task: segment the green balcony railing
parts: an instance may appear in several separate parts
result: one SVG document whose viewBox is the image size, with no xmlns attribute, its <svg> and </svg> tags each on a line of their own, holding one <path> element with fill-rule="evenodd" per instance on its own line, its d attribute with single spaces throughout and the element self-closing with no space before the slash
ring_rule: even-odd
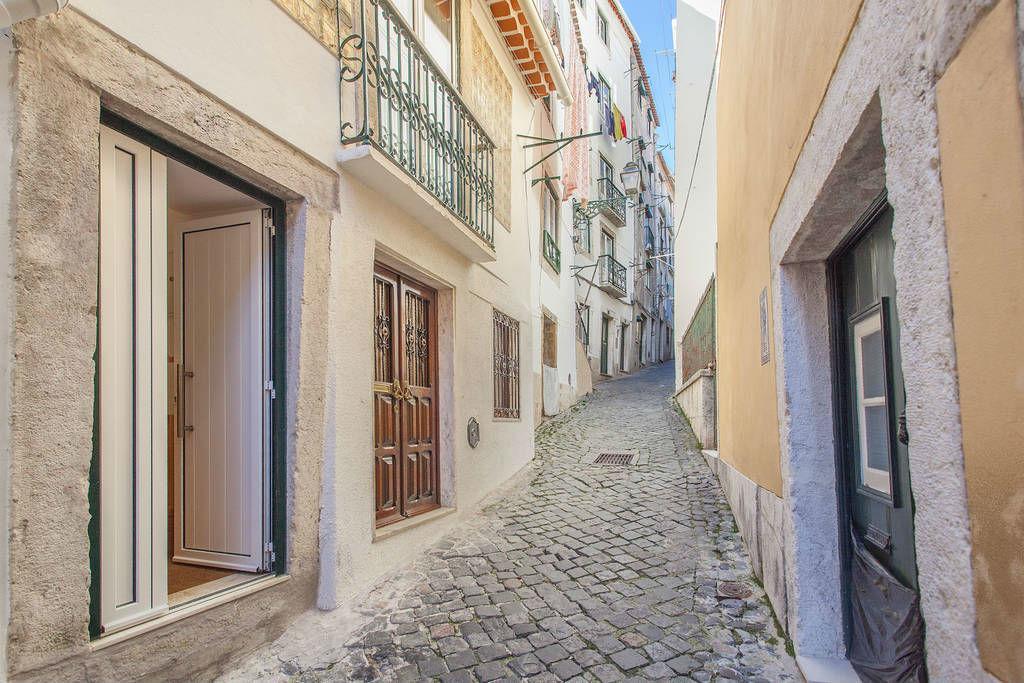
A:
<svg viewBox="0 0 1024 683">
<path fill-rule="evenodd" d="M 597 261 L 598 279 L 598 285 L 601 287 L 611 287 L 620 291 L 623 296 L 627 293 L 626 286 L 626 267 L 609 254 L 605 254 L 600 256 Z"/>
<path fill-rule="evenodd" d="M 556 272 L 560 272 L 560 250 L 553 236 L 545 230 L 543 233 L 543 256 Z"/>
<path fill-rule="evenodd" d="M 620 223 L 624 224 L 626 219 L 626 196 L 611 178 L 604 177 L 597 179 L 599 198 L 603 201 L 602 209 L 613 214 L 615 218 L 619 219 Z"/>
<path fill-rule="evenodd" d="M 413 31 L 387 0 L 360 0 L 353 16 L 353 32 L 341 41 L 341 78 L 342 113 L 341 144 L 369 143 L 385 154 L 468 227 L 493 247 L 494 217 L 494 144 L 473 116 L 450 81 L 421 44 Z"/>
</svg>

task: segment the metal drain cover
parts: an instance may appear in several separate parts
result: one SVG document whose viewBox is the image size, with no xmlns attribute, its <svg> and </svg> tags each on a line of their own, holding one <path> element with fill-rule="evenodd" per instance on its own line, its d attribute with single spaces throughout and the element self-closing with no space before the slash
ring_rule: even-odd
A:
<svg viewBox="0 0 1024 683">
<path fill-rule="evenodd" d="M 633 464 L 636 455 L 629 453 L 601 453 L 592 463 L 596 465 L 613 466 L 628 466 Z"/>
<path fill-rule="evenodd" d="M 724 581 L 717 584 L 717 595 L 719 598 L 734 599 L 744 599 L 752 596 L 752 590 L 746 584 L 732 581 Z"/>
</svg>

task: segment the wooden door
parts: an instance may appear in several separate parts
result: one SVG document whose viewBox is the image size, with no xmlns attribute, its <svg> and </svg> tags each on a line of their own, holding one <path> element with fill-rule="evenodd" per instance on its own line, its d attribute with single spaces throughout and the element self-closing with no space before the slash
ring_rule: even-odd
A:
<svg viewBox="0 0 1024 683">
<path fill-rule="evenodd" d="M 837 366 L 840 370 L 842 435 L 841 454 L 850 538 L 851 662 L 868 679 L 923 680 L 923 624 L 919 613 L 912 495 L 905 423 L 905 398 L 899 346 L 900 327 L 895 303 L 896 285 L 893 270 L 892 210 L 883 201 L 874 208 L 858 237 L 834 259 L 833 270 L 836 298 Z"/>
<path fill-rule="evenodd" d="M 374 380 L 373 384 L 375 511 L 376 524 L 380 526 L 439 507 L 437 434 L 438 422 L 436 375 L 437 362 L 436 323 L 436 292 L 419 283 L 382 266 L 376 266 L 374 276 Z"/>
<path fill-rule="evenodd" d="M 176 276 L 179 324 L 177 331 L 180 362 L 176 386 L 179 401 L 175 474 L 174 561 L 256 572 L 263 568 L 265 455 L 264 384 L 268 369 L 266 339 L 268 274 L 262 213 L 254 211 L 189 222 L 180 229 Z"/>
</svg>

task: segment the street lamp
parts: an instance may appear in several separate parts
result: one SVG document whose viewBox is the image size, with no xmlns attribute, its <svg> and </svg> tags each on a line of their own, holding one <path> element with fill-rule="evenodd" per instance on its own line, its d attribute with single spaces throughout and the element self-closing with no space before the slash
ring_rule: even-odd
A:
<svg viewBox="0 0 1024 683">
<path fill-rule="evenodd" d="M 630 161 L 624 166 L 620 176 L 626 196 L 634 196 L 638 194 L 640 181 L 640 168 L 634 161 Z"/>
</svg>

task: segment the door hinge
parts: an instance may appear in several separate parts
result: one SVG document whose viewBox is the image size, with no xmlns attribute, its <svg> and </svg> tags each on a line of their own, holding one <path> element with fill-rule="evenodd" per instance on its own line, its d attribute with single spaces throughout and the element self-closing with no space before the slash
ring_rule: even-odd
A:
<svg viewBox="0 0 1024 683">
<path fill-rule="evenodd" d="M 270 569 L 272 565 L 276 560 L 276 554 L 274 550 L 273 542 L 267 542 L 264 546 L 264 562 L 267 569 Z"/>
<path fill-rule="evenodd" d="M 276 399 L 276 391 L 273 380 L 267 380 L 265 383 L 265 391 L 269 393 L 271 400 Z"/>
<path fill-rule="evenodd" d="M 263 209 L 263 227 L 269 230 L 270 234 L 272 237 L 276 236 L 276 227 L 273 221 L 272 210 L 268 209 Z"/>
</svg>

